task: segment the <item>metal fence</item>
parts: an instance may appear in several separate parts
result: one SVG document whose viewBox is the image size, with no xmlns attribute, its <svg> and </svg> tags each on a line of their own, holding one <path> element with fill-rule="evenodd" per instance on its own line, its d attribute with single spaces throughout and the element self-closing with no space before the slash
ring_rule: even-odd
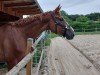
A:
<svg viewBox="0 0 100 75">
<path fill-rule="evenodd" d="M 80 29 L 74 29 L 76 33 L 77 32 L 100 32 L 100 28 L 89 28 L 91 29 L 87 28 L 89 29 L 82 28 Z"/>
</svg>

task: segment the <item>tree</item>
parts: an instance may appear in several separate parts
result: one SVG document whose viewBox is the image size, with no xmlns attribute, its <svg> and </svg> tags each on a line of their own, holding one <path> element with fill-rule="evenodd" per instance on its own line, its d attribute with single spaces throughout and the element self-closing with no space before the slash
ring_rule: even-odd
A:
<svg viewBox="0 0 100 75">
<path fill-rule="evenodd" d="M 76 18 L 76 21 L 81 22 L 85 22 L 89 21 L 89 18 L 88 18 L 84 16 L 79 16 L 81 17 Z"/>
<path fill-rule="evenodd" d="M 90 20 L 88 18 L 82 15 L 80 16 L 77 18 L 76 17 L 76 21 L 73 21 L 72 24 L 73 27 L 78 29 L 87 28 L 88 28 L 89 24 L 88 21 Z"/>
<path fill-rule="evenodd" d="M 92 14 L 87 14 L 86 17 L 87 17 L 91 20 L 92 20 L 96 21 L 100 19 L 100 13 L 90 13 Z"/>
<path fill-rule="evenodd" d="M 71 20 L 68 18 L 68 14 L 63 10 L 61 12 L 62 17 L 66 20 L 64 21 L 68 22 L 70 25 Z"/>
<path fill-rule="evenodd" d="M 77 15 L 79 14 L 73 15 L 69 15 L 63 10 L 62 9 L 61 14 L 65 20 L 65 21 L 69 23 L 72 27 L 77 29 L 88 28 L 92 29 L 98 27 L 100 28 L 100 13 L 93 13 L 85 15 Z"/>
<path fill-rule="evenodd" d="M 76 17 L 77 18 L 81 15 L 75 14 L 77 15 L 68 15 L 68 18 L 73 21 L 76 21 Z"/>
</svg>

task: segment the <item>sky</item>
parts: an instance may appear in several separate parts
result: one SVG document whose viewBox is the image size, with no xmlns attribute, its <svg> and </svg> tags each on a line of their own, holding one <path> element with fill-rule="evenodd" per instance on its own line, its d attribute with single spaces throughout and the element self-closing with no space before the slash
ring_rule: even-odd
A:
<svg viewBox="0 0 100 75">
<path fill-rule="evenodd" d="M 100 0 L 38 0 L 39 3 L 44 12 L 52 10 L 54 10 L 59 4 L 63 7 L 60 9 L 66 11 L 66 13 L 71 14 L 85 14 L 83 15 L 95 12 L 100 12 Z"/>
</svg>

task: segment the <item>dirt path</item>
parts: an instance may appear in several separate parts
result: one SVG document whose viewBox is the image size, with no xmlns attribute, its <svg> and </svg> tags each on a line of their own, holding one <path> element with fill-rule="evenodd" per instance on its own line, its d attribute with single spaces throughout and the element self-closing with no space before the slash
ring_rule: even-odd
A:
<svg viewBox="0 0 100 75">
<path fill-rule="evenodd" d="M 100 75 L 100 74 L 95 68 L 92 63 L 87 60 L 82 54 L 71 46 L 66 40 L 61 38 L 62 37 L 59 37 L 52 39 L 50 47 L 50 51 L 48 53 L 48 65 L 49 69 L 48 72 L 49 70 L 49 75 Z"/>
<path fill-rule="evenodd" d="M 100 71 L 100 35 L 77 35 L 77 37 L 76 35 L 74 39 L 70 41 L 73 45 L 79 48 L 81 52 L 85 54 L 85 56 L 89 58 L 99 71 Z"/>
</svg>

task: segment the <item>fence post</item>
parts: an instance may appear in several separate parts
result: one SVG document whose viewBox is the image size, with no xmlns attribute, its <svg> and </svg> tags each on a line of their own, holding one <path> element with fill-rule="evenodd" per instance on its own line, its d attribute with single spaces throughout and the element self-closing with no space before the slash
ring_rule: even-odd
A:
<svg viewBox="0 0 100 75">
<path fill-rule="evenodd" d="M 49 32 L 49 38 L 51 38 L 51 31 L 49 29 L 48 34 Z"/>
<path fill-rule="evenodd" d="M 84 32 L 83 29 L 82 27 L 82 32 Z"/>
<path fill-rule="evenodd" d="M 85 33 L 85 29 L 84 27 L 84 31 Z"/>
<path fill-rule="evenodd" d="M 95 28 L 95 32 L 97 32 L 97 28 Z"/>
<path fill-rule="evenodd" d="M 27 63 L 26 68 L 26 75 L 31 75 L 32 69 L 32 60 L 31 60 Z M 29 38 L 27 41 L 27 49 L 26 53 L 28 54 L 30 51 L 33 43 L 33 39 Z"/>
</svg>

